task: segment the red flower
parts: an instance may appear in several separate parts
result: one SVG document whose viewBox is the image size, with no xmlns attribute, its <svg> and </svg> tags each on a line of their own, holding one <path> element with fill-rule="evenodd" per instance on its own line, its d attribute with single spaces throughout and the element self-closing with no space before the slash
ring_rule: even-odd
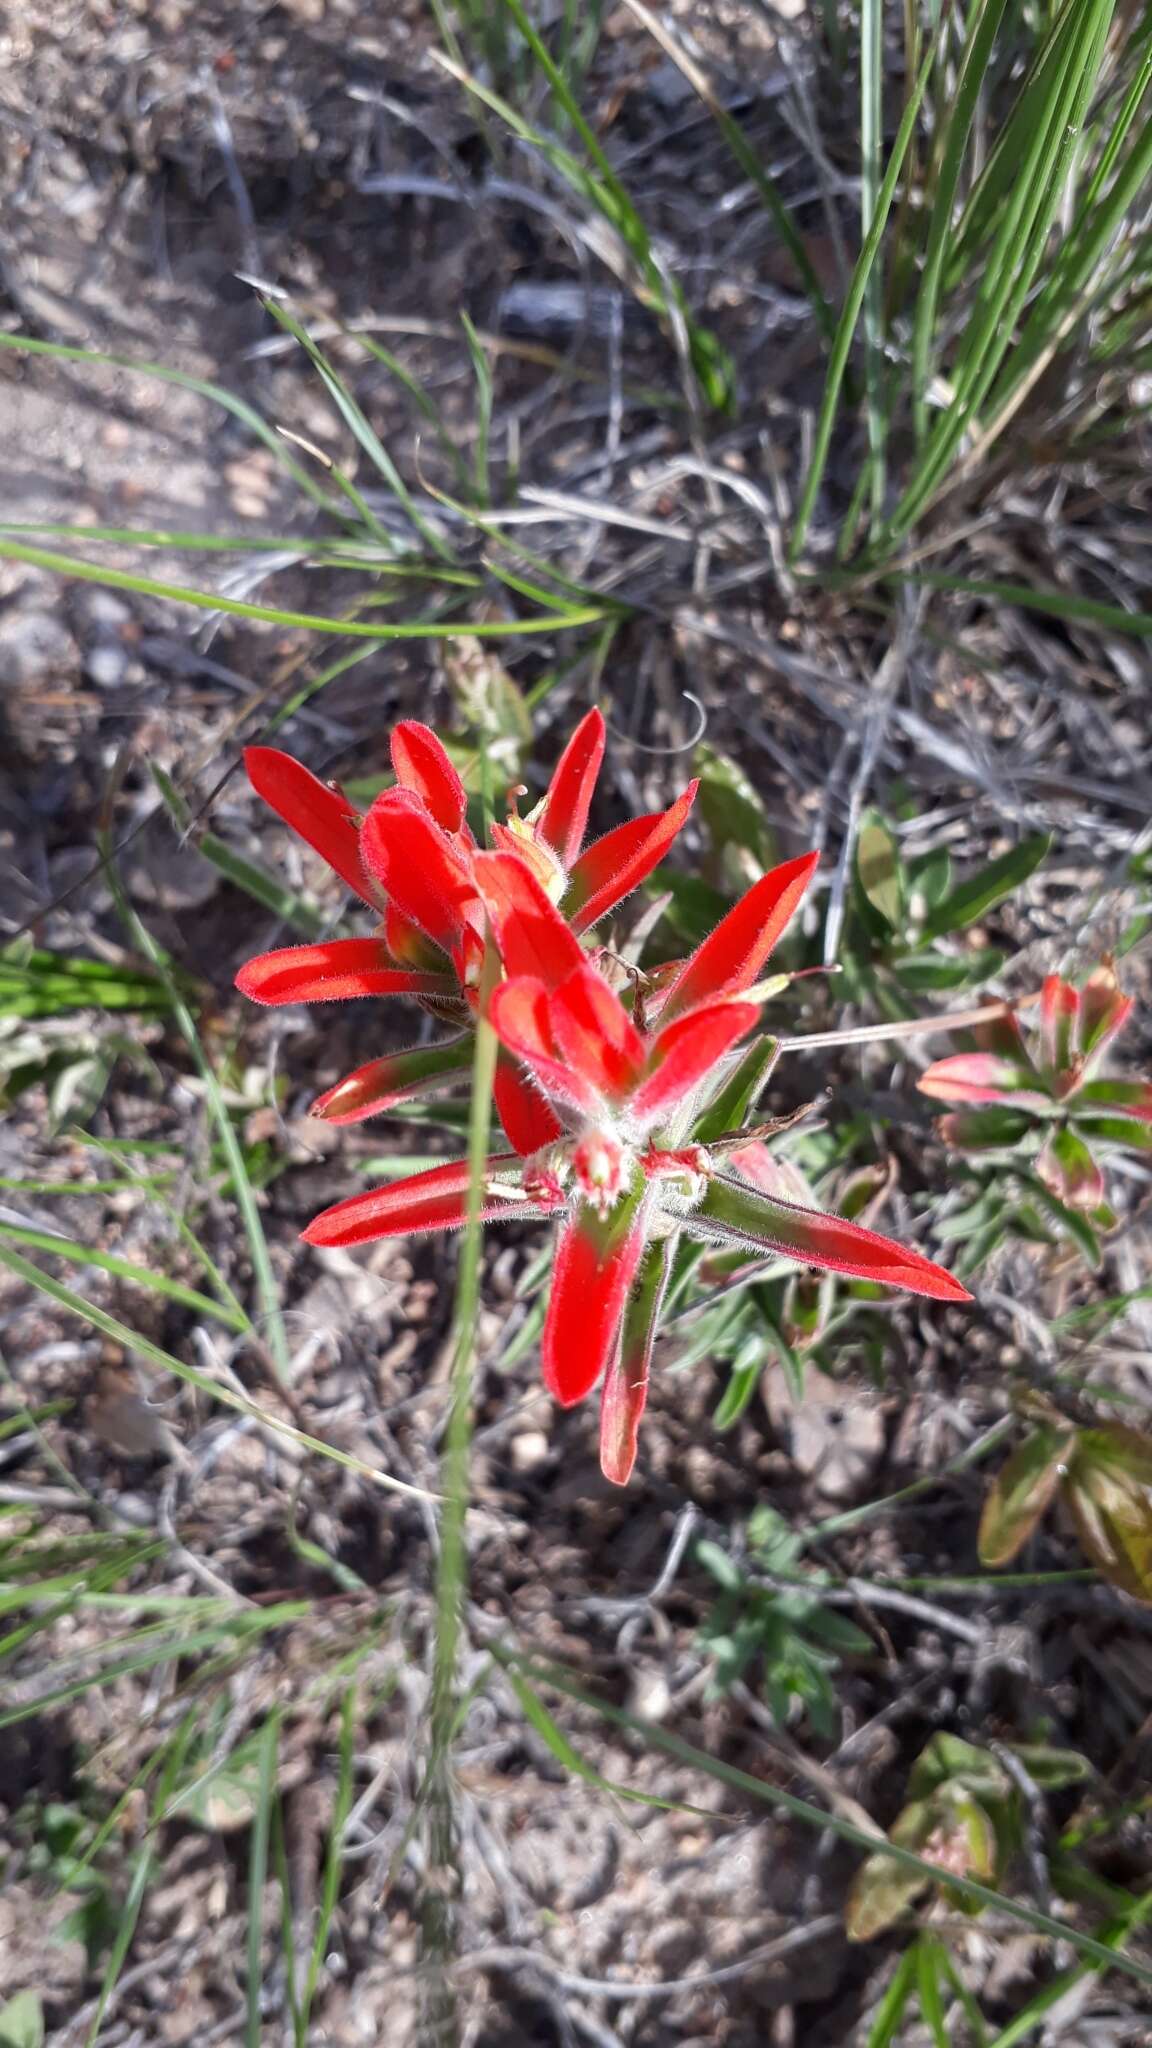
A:
<svg viewBox="0 0 1152 2048">
<path fill-rule="evenodd" d="M 1104 1178 L 1086 1140 L 1133 1148 L 1152 1149 L 1152 1084 L 1099 1076 L 1103 1057 L 1130 1017 L 1135 1002 L 1121 993 L 1112 964 L 1098 966 L 1081 989 L 1055 975 L 1046 978 L 1041 993 L 1036 1032 L 1030 1043 L 1017 1016 L 1009 1015 L 977 1031 L 978 1051 L 952 1055 L 931 1065 L 917 1083 L 923 1093 L 964 1107 L 940 1119 L 940 1134 L 960 1151 L 1017 1147 L 1032 1132 L 1043 1137 L 1035 1168 L 1046 1187 L 1066 1205 L 1092 1213 L 1104 1200 Z"/>
<path fill-rule="evenodd" d="M 701 1141 L 731 1076 L 733 1047 L 758 1021 L 759 1003 L 739 996 L 753 985 L 812 873 L 815 855 L 787 864 L 756 884 L 665 988 L 655 1026 L 645 1030 L 583 951 L 532 871 L 507 852 L 476 856 L 472 870 L 509 977 L 494 990 L 489 1015 L 501 1043 L 536 1088 L 544 1121 L 523 1132 L 519 1178 L 507 1156 L 488 1161 L 484 1215 L 544 1215 L 563 1211 L 542 1344 L 544 1382 L 564 1406 L 579 1402 L 605 1373 L 601 1449 L 605 1475 L 622 1485 L 630 1475 L 671 1244 L 678 1232 L 744 1245 L 944 1300 L 966 1300 L 966 1290 L 943 1269 L 861 1226 L 764 1193 L 718 1171 L 719 1159 L 748 1139 Z M 339 1204 L 313 1221 L 304 1237 L 329 1246 L 462 1223 L 467 1210 L 468 1168 L 460 1162 Z M 530 1087 L 517 1080 L 521 1110 L 531 1103 Z"/>
<path fill-rule="evenodd" d="M 470 1025 L 484 950 L 484 910 L 472 875 L 477 846 L 467 822 L 465 786 L 433 731 L 408 720 L 393 730 L 390 756 L 397 781 L 361 816 L 346 798 L 290 757 L 271 748 L 249 747 L 244 758 L 253 787 L 375 912 L 380 920 L 374 936 L 280 949 L 249 961 L 236 977 L 240 992 L 265 1005 L 407 993 L 439 1019 Z M 493 839 L 519 871 L 532 874 L 544 895 L 564 902 L 573 957 L 584 958 L 576 938 L 629 894 L 661 861 L 691 809 L 696 783 L 665 812 L 630 821 L 581 851 L 605 741 L 603 716 L 595 708 L 586 715 L 565 749 L 546 793 L 529 817 L 493 827 Z M 319 1097 L 313 1111 L 331 1121 L 349 1123 L 380 1113 L 403 1100 L 462 1079 L 471 1067 L 471 1041 L 467 1033 L 443 1046 L 414 1048 L 371 1061 Z M 516 1116 L 516 1083 L 501 1075 L 498 1104 Z"/>
</svg>

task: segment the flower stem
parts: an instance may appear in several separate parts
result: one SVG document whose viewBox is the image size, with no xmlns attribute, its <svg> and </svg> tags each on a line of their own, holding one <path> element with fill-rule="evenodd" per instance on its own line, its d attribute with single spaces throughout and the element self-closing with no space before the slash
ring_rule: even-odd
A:
<svg viewBox="0 0 1152 2048">
<path fill-rule="evenodd" d="M 448 1965 L 453 1953 L 459 1865 L 451 1776 L 451 1753 L 457 1718 L 457 1680 L 461 1619 L 467 1580 L 466 1520 L 472 1423 L 471 1404 L 483 1237 L 480 1216 L 485 1184 L 497 1042 L 486 1016 L 488 998 L 500 975 L 499 957 L 489 940 L 481 976 L 469 1124 L 469 1199 L 458 1264 L 450 1406 L 443 1459 L 443 1492 L 436 1594 L 436 1633 L 430 1706 L 430 1749 L 425 1786 L 428 1867 L 424 1895 L 422 1945 L 429 1970 L 429 2002 L 424 2015 L 424 2038 L 431 2048 L 447 2048 L 457 2037 L 455 1999 Z"/>
<path fill-rule="evenodd" d="M 978 1024 L 1014 1014 L 1014 1005 L 1001 999 L 963 1011 L 925 1018 L 866 1025 L 839 1030 L 780 1038 L 778 1042 L 781 1053 L 830 1048 L 848 1044 L 878 1042 L 916 1037 L 971 1028 Z"/>
</svg>

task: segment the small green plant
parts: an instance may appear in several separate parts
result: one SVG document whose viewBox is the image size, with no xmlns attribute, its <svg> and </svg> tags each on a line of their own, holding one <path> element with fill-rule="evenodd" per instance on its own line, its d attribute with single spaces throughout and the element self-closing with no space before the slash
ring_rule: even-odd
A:
<svg viewBox="0 0 1152 2048">
<path fill-rule="evenodd" d="M 979 1531 L 980 1561 L 992 1569 L 1012 1563 L 1057 1498 L 1068 1509 L 1086 1557 L 1107 1581 L 1138 1600 L 1152 1603 L 1152 1440 L 1134 1429 L 1111 1421 L 1084 1428 L 1051 1413 L 1036 1422 L 994 1479 L 986 1499 Z"/>
<path fill-rule="evenodd" d="M 808 1572 L 799 1580 L 802 1541 L 772 1509 L 759 1508 L 748 1521 L 745 1556 L 738 1560 L 710 1539 L 698 1543 L 696 1555 L 719 1586 L 719 1595 L 699 1634 L 714 1662 L 711 1690 L 721 1695 L 742 1678 L 760 1679 L 770 1712 L 781 1728 L 804 1712 L 816 1736 L 831 1740 L 838 1724 L 838 1706 L 833 1678 L 843 1656 L 866 1656 L 874 1649 L 871 1637 L 825 1602 L 831 1582 L 824 1573 Z"/>
<path fill-rule="evenodd" d="M 916 1852 L 960 1877 L 973 1877 L 985 1884 L 1001 1885 L 1023 1842 L 1027 1811 L 1020 1779 L 999 1756 L 943 1731 L 933 1736 L 913 1767 L 907 1784 L 908 1800 L 890 1830 L 891 1843 Z M 847 1911 L 847 1929 L 852 1940 L 869 1941 L 892 1927 L 933 1885 L 921 1872 L 897 1864 L 880 1849 L 864 1862 L 853 1885 Z M 1003 1745 L 1003 1750 L 1020 1765 L 1027 1782 L 1045 1793 L 1086 1781 L 1092 1769 L 1079 1753 L 1036 1744 Z M 937 1893 L 952 1910 L 970 1910 L 962 1893 L 949 1896 L 946 1884 Z"/>
<path fill-rule="evenodd" d="M 848 909 L 838 954 L 849 994 L 856 1000 L 871 998 L 885 1015 L 900 1017 L 912 1014 L 909 999 L 981 986 L 1002 970 L 1006 956 L 1001 948 L 983 943 L 968 944 L 963 936 L 1030 878 L 1050 851 L 1049 835 L 1034 835 L 977 870 L 955 878 L 949 854 L 943 849 L 908 859 L 891 824 L 874 811 L 865 815 L 857 841 Z"/>
<path fill-rule="evenodd" d="M 43 2048 L 45 2029 L 43 2008 L 38 1994 L 30 1989 L 17 1994 L 0 2006 L 0 2048 Z"/>
<path fill-rule="evenodd" d="M 83 1946 L 89 1971 L 96 1968 L 110 1947 L 115 1935 L 124 1873 L 99 1854 L 98 1825 L 77 1803 L 58 1801 L 30 1801 L 14 1815 L 14 1833 L 27 1844 L 27 1866 L 29 1874 L 44 1881 L 54 1892 L 68 1895 L 74 1903 L 55 1931 L 58 1939 L 79 1941 Z M 3 2017 L 0 2013 L 0 2043 L 3 2039 Z"/>
</svg>

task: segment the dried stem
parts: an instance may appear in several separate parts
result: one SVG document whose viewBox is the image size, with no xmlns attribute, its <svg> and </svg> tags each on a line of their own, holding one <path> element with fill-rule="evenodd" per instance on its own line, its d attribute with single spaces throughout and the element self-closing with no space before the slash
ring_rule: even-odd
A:
<svg viewBox="0 0 1152 2048">
<path fill-rule="evenodd" d="M 978 1024 L 1013 1015 L 1015 1006 L 1000 999 L 968 1010 L 929 1018 L 896 1021 L 791 1037 L 783 1037 L 778 1041 L 781 1053 L 828 1048 L 857 1043 L 866 1043 L 909 1038 L 970 1028 Z"/>
</svg>

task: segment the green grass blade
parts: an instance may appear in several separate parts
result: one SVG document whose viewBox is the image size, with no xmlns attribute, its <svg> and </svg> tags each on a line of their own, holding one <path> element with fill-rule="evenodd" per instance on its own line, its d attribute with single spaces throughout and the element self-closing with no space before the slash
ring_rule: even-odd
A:
<svg viewBox="0 0 1152 2048">
<path fill-rule="evenodd" d="M 913 323 L 912 346 L 912 376 L 917 438 L 922 441 L 928 428 L 927 394 L 935 369 L 933 358 L 942 280 L 953 229 L 953 217 L 961 170 L 994 42 L 1008 0 L 982 0 L 969 24 L 954 103 L 947 118 L 939 170 L 932 195 L 929 234 Z"/>
<path fill-rule="evenodd" d="M 797 513 L 788 559 L 794 564 L 802 550 L 827 461 L 852 343 L 872 270 L 878 255 L 896 187 L 934 61 L 940 34 L 939 29 L 908 98 L 877 199 L 874 216 L 855 267 L 833 344 L 814 441 L 812 457 Z"/>
<path fill-rule="evenodd" d="M 102 525 L 80 525 L 75 521 L 13 521 L 0 519 L 0 533 L 49 535 L 91 542 L 103 542 L 144 547 L 158 547 L 183 552 L 235 552 L 249 554 L 268 552 L 280 553 L 294 549 L 311 552 L 318 546 L 348 545 L 346 540 L 319 542 L 313 537 L 297 535 L 279 536 L 222 536 L 197 531 L 121 528 Z"/>
<path fill-rule="evenodd" d="M 181 835 L 189 835 L 200 853 L 223 875 L 291 927 L 313 941 L 331 930 L 331 921 L 314 906 L 279 882 L 275 876 L 260 864 L 239 854 L 216 834 L 199 826 L 183 796 L 168 773 L 154 761 L 149 766 L 153 782 L 176 829 Z"/>
<path fill-rule="evenodd" d="M 471 486 L 468 467 L 446 427 L 442 413 L 417 378 L 410 373 L 397 356 L 364 331 L 344 328 L 345 335 L 358 343 L 400 383 L 435 434 L 444 454 L 453 468 L 459 487 L 466 490 Z"/>
<path fill-rule="evenodd" d="M 932 2037 L 934 2048 L 952 2048 L 946 2024 L 942 1984 L 944 1979 L 945 1951 L 941 1942 L 922 1934 L 916 1945 L 916 1984 L 921 2013 Z"/>
<path fill-rule="evenodd" d="M 625 0 L 626 5 L 692 85 L 715 121 L 733 157 L 755 187 L 793 261 L 816 320 L 830 344 L 835 333 L 835 317 L 813 267 L 801 235 L 776 182 L 766 170 L 744 132 L 712 88 L 709 80 L 669 27 L 640 0 Z"/>
<path fill-rule="evenodd" d="M 319 1913 L 304 1986 L 295 2020 L 296 2048 L 307 2048 L 309 2020 L 322 1966 L 328 1949 L 331 1924 L 338 1899 L 344 1834 L 352 1802 L 356 1717 L 356 1687 L 350 1684 L 345 1691 L 342 1704 L 337 1793 L 326 1853 Z"/>
<path fill-rule="evenodd" d="M 899 2029 L 916 1981 L 916 1947 L 911 1945 L 902 1957 L 877 2009 L 866 2043 L 866 2048 L 891 2048 Z"/>
<path fill-rule="evenodd" d="M 277 432 L 253 407 L 226 388 L 161 363 L 59 343 L 37 340 L 0 331 L 0 347 L 63 361 L 125 369 L 137 375 L 153 378 L 191 391 L 228 411 L 273 453 L 279 465 L 289 473 L 301 490 L 321 509 L 339 514 L 339 510 L 303 467 L 294 461 Z"/>
<path fill-rule="evenodd" d="M 945 574 L 915 570 L 900 578 L 937 589 L 984 598 L 997 605 L 1013 604 L 1051 616 L 1141 637 L 1152 635 L 1152 612 L 1128 611 L 1121 606 L 1057 590 L 1039 589 L 1012 583 L 950 576 Z"/>
<path fill-rule="evenodd" d="M 476 429 L 474 451 L 473 486 L 476 498 L 481 505 L 490 505 L 489 448 L 493 411 L 494 389 L 491 367 L 474 325 L 466 313 L 462 311 L 460 316 L 468 347 L 476 390 Z"/>
<path fill-rule="evenodd" d="M 251 1833 L 248 1872 L 248 1911 L 245 2048 L 261 2048 L 262 2038 L 261 1993 L 262 1989 L 262 1912 L 268 1865 L 272 1810 L 275 1802 L 278 1758 L 279 1716 L 274 1711 L 263 1724 L 257 1748 L 257 1788 Z"/>
<path fill-rule="evenodd" d="M 318 374 L 331 400 L 361 448 L 400 503 L 415 530 L 436 555 L 451 563 L 451 550 L 434 525 L 421 514 L 396 466 L 347 386 L 302 324 L 276 298 L 264 297 L 261 303 L 277 322 L 297 340 Z M 395 541 L 365 505 L 363 512 L 375 536 L 391 551 L 395 551 Z"/>
<path fill-rule="evenodd" d="M 190 1366 L 114 1316 L 95 1306 L 0 1242 L 0 1264 L 93 1327 L 192 1386 L 209 1399 L 233 1409 L 307 1449 L 338 1464 L 380 1486 L 421 1500 L 430 1498 L 426 1491 L 378 1470 L 357 1457 L 303 1431 L 277 1417 L 268 1416 L 258 1404 L 229 1385 L 218 1383 L 206 1374 Z"/>
<path fill-rule="evenodd" d="M 1017 171 L 992 248 L 982 270 L 979 289 L 951 372 L 952 398 L 935 425 L 878 545 L 885 550 L 906 534 L 945 482 L 966 434 L 975 423 L 1003 360 L 1011 348 L 1015 324 L 1035 278 L 1066 183 L 1112 15 L 1115 0 L 1073 0 L 1068 12 L 1068 30 L 1051 73 L 1051 90 L 1043 105 L 1029 110 L 1032 123 L 1030 142 Z"/>
<path fill-rule="evenodd" d="M 251 1324 L 246 1314 L 160 1273 L 113 1254 L 84 1245 L 64 1236 L 0 1221 L 0 1236 L 25 1247 L 50 1253 L 71 1263 L 93 1267 L 210 1317 L 241 1333 L 251 1331 Z"/>
<path fill-rule="evenodd" d="M 880 194 L 883 127 L 884 46 L 884 0 L 861 0 L 860 29 L 861 148 L 861 232 L 866 241 L 875 217 Z M 882 240 L 868 276 L 862 309 L 865 352 L 865 407 L 869 452 L 867 489 L 874 526 L 882 511 L 885 493 L 886 429 L 883 400 L 885 373 L 883 342 L 884 265 L 885 249 Z"/>
<path fill-rule="evenodd" d="M 429 1718 L 429 1756 L 420 1800 L 427 1817 L 427 1851 L 430 1877 L 423 1913 L 422 1945 L 429 1964 L 444 1973 L 453 1940 L 451 1873 L 457 1855 L 451 1776 L 451 1751 L 456 1726 L 459 1650 L 468 1568 L 466 1529 L 472 1425 L 472 1401 L 483 1238 L 481 1219 L 485 1162 L 488 1153 L 498 1041 L 486 1019 L 487 999 L 502 970 L 490 938 L 482 968 L 469 1117 L 469 1180 L 468 1205 L 457 1270 L 451 1397 L 442 1462 L 443 1490 L 436 1586 L 436 1620 Z M 454 1992 L 445 1972 L 432 1998 L 448 2039 L 455 2010 Z"/>
<path fill-rule="evenodd" d="M 196 1023 L 180 993 L 165 956 L 127 898 L 106 840 L 103 846 L 105 871 L 120 915 L 137 948 L 147 957 L 165 984 L 174 1021 L 184 1039 L 203 1084 L 207 1102 L 230 1173 L 233 1193 L 245 1230 L 262 1317 L 263 1329 L 276 1374 L 283 1384 L 290 1383 L 291 1363 L 278 1286 L 256 1197 L 245 1157 L 212 1064 L 202 1046 Z"/>
<path fill-rule="evenodd" d="M 593 168 L 521 117 L 508 101 L 440 51 L 430 53 L 440 66 L 477 101 L 497 114 L 515 136 L 543 155 L 555 173 L 604 218 L 631 259 L 643 288 L 640 297 L 671 324 L 678 322 L 682 326 L 694 375 L 708 403 L 718 408 L 731 404 L 733 371 L 712 333 L 695 322 L 683 294 L 659 263 L 646 225 L 562 79 L 553 88 L 558 105 L 574 113 L 572 124 L 588 152 Z M 555 64 L 517 1 L 504 0 L 550 84 L 559 77 Z"/>
<path fill-rule="evenodd" d="M 119 1913 L 116 1932 L 102 1981 L 93 2018 L 86 2039 L 86 2048 L 94 2048 L 102 2029 L 104 2018 L 118 1982 L 133 1938 L 148 1886 L 159 1861 L 158 1853 L 150 1840 L 138 1852 L 127 1896 Z M 157 1804 L 162 1807 L 183 1757 L 183 1747 L 176 1741 L 166 1764 L 157 1796 Z"/>
<path fill-rule="evenodd" d="M 463 631 L 474 637 L 504 638 L 558 630 L 554 617 L 506 621 L 462 621 L 458 618 L 397 624 L 373 623 L 291 611 L 236 600 L 189 586 L 172 584 L 9 541 L 0 534 L 0 559 L 20 561 L 72 579 L 157 597 L 198 609 L 345 637 L 382 641 L 417 639 L 437 640 L 457 636 Z M 607 606 L 598 603 L 572 613 L 565 623 L 570 626 L 602 622 Z"/>
<path fill-rule="evenodd" d="M 1116 291 L 1112 273 L 1124 250 L 1123 232 L 1126 221 L 1152 179 L 1152 122 L 1146 119 L 1106 198 L 1103 190 L 1152 80 L 1152 57 L 1149 53 L 1129 92 L 1090 184 L 1079 200 L 1076 221 L 1043 288 L 1038 293 L 1018 343 L 1012 351 L 989 405 L 993 416 L 981 437 L 981 446 L 994 439 L 1067 335 L 1084 317 L 1090 306 Z"/>
</svg>

